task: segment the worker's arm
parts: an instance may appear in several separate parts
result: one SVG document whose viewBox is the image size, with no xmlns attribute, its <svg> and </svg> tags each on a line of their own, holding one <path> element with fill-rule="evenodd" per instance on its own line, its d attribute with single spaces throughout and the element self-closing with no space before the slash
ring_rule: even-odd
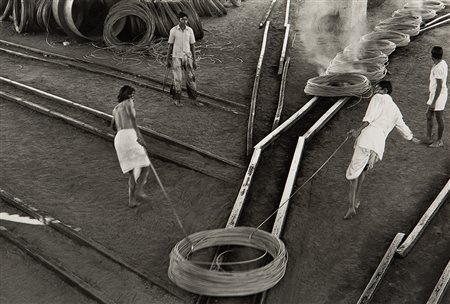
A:
<svg viewBox="0 0 450 304">
<path fill-rule="evenodd" d="M 166 60 L 167 67 L 170 68 L 171 68 L 172 64 L 173 46 L 173 43 L 169 43 L 168 46 L 168 52 Z"/>
<path fill-rule="evenodd" d="M 138 143 L 145 147 L 146 143 L 141 133 L 136 121 L 136 112 L 135 110 L 133 101 L 131 100 L 128 104 L 127 102 L 126 108 L 128 115 L 128 116 L 131 121 L 132 127 L 134 128 L 137 135 L 137 139 Z"/>
<path fill-rule="evenodd" d="M 359 136 L 362 130 L 369 125 L 369 122 L 365 121 L 363 121 L 361 125 L 356 129 L 354 129 L 350 130 L 347 134 L 349 134 L 354 137 L 355 137 L 355 138 Z"/>
<path fill-rule="evenodd" d="M 434 107 L 435 109 L 437 99 L 438 99 L 442 89 L 442 84 L 443 80 L 441 79 L 436 79 L 437 84 L 435 92 L 434 97 L 431 104 L 429 105 L 429 109 L 434 110 Z"/>
<path fill-rule="evenodd" d="M 197 69 L 196 60 L 195 47 L 195 43 L 191 43 L 190 45 L 190 49 L 192 56 L 193 64 L 193 68 L 196 69 Z"/>
</svg>

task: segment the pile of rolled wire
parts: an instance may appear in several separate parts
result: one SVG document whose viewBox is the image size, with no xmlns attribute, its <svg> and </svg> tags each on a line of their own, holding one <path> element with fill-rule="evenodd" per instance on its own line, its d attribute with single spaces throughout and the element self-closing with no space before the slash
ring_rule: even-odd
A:
<svg viewBox="0 0 450 304">
<path fill-rule="evenodd" d="M 377 31 L 365 35 L 361 37 L 361 41 L 371 41 L 384 40 L 388 40 L 394 43 L 398 47 L 402 47 L 408 45 L 410 41 L 410 39 L 409 35 L 400 32 L 394 31 Z"/>
<path fill-rule="evenodd" d="M 196 11 L 200 17 L 222 16 L 227 14 L 227 10 L 226 9 L 220 0 L 188 0 L 188 1 Z"/>
<path fill-rule="evenodd" d="M 345 52 L 340 52 L 336 55 L 331 64 L 339 63 L 351 62 L 355 61 L 362 62 L 373 63 L 387 65 L 388 61 L 388 56 L 379 50 L 374 50 L 370 51 L 364 50 L 355 50 L 353 51 L 349 49 Z"/>
<path fill-rule="evenodd" d="M 396 48 L 396 44 L 393 42 L 389 40 L 383 39 L 385 40 L 378 40 L 360 41 L 356 43 L 351 44 L 345 48 L 343 52 L 352 54 L 353 53 L 362 53 L 370 51 L 380 51 L 387 55 L 388 57 Z"/>
<path fill-rule="evenodd" d="M 0 0 L 0 21 L 8 20 L 12 13 L 13 0 Z"/>
<path fill-rule="evenodd" d="M 272 288 L 283 278 L 286 268 L 288 256 L 284 243 L 278 238 L 267 232 L 249 227 L 233 227 L 235 228 L 218 229 L 198 232 L 193 234 L 177 243 L 170 253 L 170 263 L 168 271 L 168 276 L 177 286 L 193 293 L 211 296 L 242 296 L 259 293 Z M 243 246 L 257 249 L 264 253 L 257 258 L 249 261 L 219 263 L 215 265 L 215 269 L 211 269 L 211 263 L 197 262 L 192 260 L 193 254 L 203 249 L 218 246 L 227 246 L 230 245 Z M 264 257 L 267 252 L 272 258 L 270 262 L 263 266 L 245 271 L 239 270 L 225 271 L 223 266 L 241 265 L 245 264 L 249 266 Z"/>
<path fill-rule="evenodd" d="M 359 96 L 357 97 L 365 96 L 372 91 L 371 83 L 367 77 L 363 75 L 351 73 L 350 74 L 342 73 L 337 73 L 339 74 L 323 75 L 309 79 L 305 87 L 304 92 L 309 95 L 329 97 Z"/>
<path fill-rule="evenodd" d="M 392 15 L 392 17 L 414 16 L 419 16 L 421 17 L 423 21 L 429 20 L 435 17 L 436 15 L 436 11 L 431 9 L 427 9 L 401 8 L 403 9 L 396 10 Z"/>
<path fill-rule="evenodd" d="M 422 22 L 422 17 L 418 15 L 407 15 L 405 16 L 391 17 L 383 20 L 378 23 L 378 25 L 384 25 L 401 24 L 414 25 L 418 25 L 420 26 Z"/>
<path fill-rule="evenodd" d="M 61 29 L 57 23 L 56 20 L 53 15 L 52 10 L 52 4 L 53 0 L 37 0 L 36 3 L 36 22 L 38 27 L 42 30 L 48 32 L 57 32 Z"/>
<path fill-rule="evenodd" d="M 426 0 L 424 1 L 412 1 L 405 4 L 404 7 L 406 9 L 428 9 L 437 11 L 437 12 L 442 10 L 445 8 L 445 4 L 443 2 L 434 0 Z"/>
<path fill-rule="evenodd" d="M 420 30 L 420 24 L 380 24 L 376 26 L 375 27 L 375 31 L 378 32 L 392 31 L 399 32 L 403 33 L 409 36 L 416 36 L 419 34 Z"/>
</svg>

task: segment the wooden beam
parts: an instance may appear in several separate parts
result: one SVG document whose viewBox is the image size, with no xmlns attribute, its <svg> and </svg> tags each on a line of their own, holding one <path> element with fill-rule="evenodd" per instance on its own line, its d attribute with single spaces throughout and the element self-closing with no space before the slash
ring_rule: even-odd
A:
<svg viewBox="0 0 450 304">
<path fill-rule="evenodd" d="M 450 17 L 450 13 L 448 13 L 444 15 L 434 19 L 431 21 L 423 25 L 423 28 L 425 28 L 443 19 L 448 18 Z"/>
<path fill-rule="evenodd" d="M 256 107 L 256 101 L 258 93 L 260 79 L 261 69 L 264 57 L 266 46 L 268 30 L 269 30 L 270 22 L 267 22 L 266 25 L 263 37 L 263 41 L 262 44 L 259 58 L 256 71 L 252 93 L 250 109 L 249 115 L 247 135 L 247 155 L 249 155 L 253 147 L 253 129 Z"/>
<path fill-rule="evenodd" d="M 405 257 L 409 252 L 418 240 L 423 233 L 425 229 L 431 221 L 440 208 L 444 203 L 449 193 L 450 187 L 450 178 L 444 187 L 424 214 L 419 221 L 412 231 L 401 245 L 397 251 L 397 254 L 401 256 L 401 257 Z"/>
<path fill-rule="evenodd" d="M 254 149 L 259 148 L 263 150 L 265 148 L 275 140 L 282 132 L 286 130 L 302 117 L 317 103 L 318 99 L 318 97 L 314 97 L 288 119 L 274 130 L 270 133 L 258 143 L 255 147 L 256 148 Z"/>
<path fill-rule="evenodd" d="M 272 131 L 277 128 L 279 124 L 284 103 L 285 90 L 287 78 L 287 73 L 289 66 L 290 61 L 290 57 L 288 57 L 284 63 L 284 65 L 281 83 L 280 88 L 278 104 L 273 124 L 272 129 Z"/>
<path fill-rule="evenodd" d="M 305 137 L 306 143 L 334 116 L 351 97 L 345 97 L 340 99 L 326 112 L 326 113 L 322 115 L 320 119 L 316 121 L 312 127 L 303 135 Z"/>
<path fill-rule="evenodd" d="M 297 145 L 294 154 L 290 167 L 289 172 L 287 179 L 280 202 L 279 207 L 275 221 L 272 230 L 272 234 L 279 238 L 281 234 L 285 221 L 287 215 L 287 211 L 289 204 L 289 199 L 292 193 L 298 170 L 301 158 L 305 145 L 305 137 L 301 136 L 298 139 Z"/>
<path fill-rule="evenodd" d="M 254 173 L 258 164 L 261 153 L 261 149 L 254 149 L 254 151 L 251 159 L 246 173 L 244 177 L 243 182 L 240 189 L 226 226 L 228 228 L 235 227 L 238 220 L 240 216 L 249 188 L 251 184 Z"/>
<path fill-rule="evenodd" d="M 42 255 L 37 249 L 32 247 L 24 241 L 20 239 L 15 235 L 2 226 L 0 226 L 0 235 L 4 238 L 12 243 L 43 265 L 61 277 L 66 281 L 79 289 L 85 294 L 89 297 L 100 303 L 105 304 L 114 304 L 115 302 L 107 298 L 105 294 L 92 286 L 87 282 L 85 280 L 81 279 L 55 262 L 49 260 L 49 258 Z"/>
<path fill-rule="evenodd" d="M 439 304 L 442 300 L 448 288 L 450 279 L 450 261 L 449 261 L 433 291 L 428 300 L 426 304 Z"/>
<path fill-rule="evenodd" d="M 369 303 L 373 296 L 376 290 L 393 260 L 395 252 L 402 240 L 405 234 L 399 232 L 395 237 L 385 254 L 374 273 L 369 282 L 358 301 L 357 304 L 365 304 Z"/>
<path fill-rule="evenodd" d="M 290 24 L 287 24 L 286 28 L 285 29 L 285 35 L 284 37 L 282 49 L 279 64 L 278 75 L 281 75 L 283 72 L 283 68 L 286 54 L 287 46 L 289 38 Z"/>
<path fill-rule="evenodd" d="M 424 31 L 437 27 L 450 22 L 450 18 L 448 19 L 447 19 L 443 21 L 437 23 L 433 25 L 428 26 L 421 29 L 420 29 L 419 33 L 422 33 Z"/>
<path fill-rule="evenodd" d="M 290 6 L 290 0 L 287 0 L 286 6 L 285 19 L 284 25 L 285 27 L 289 24 L 289 20 Z"/>
<path fill-rule="evenodd" d="M 272 0 L 272 1 L 265 15 L 261 21 L 259 25 L 259 28 L 262 28 L 266 22 L 270 22 L 271 21 L 267 21 L 277 0 Z"/>
</svg>

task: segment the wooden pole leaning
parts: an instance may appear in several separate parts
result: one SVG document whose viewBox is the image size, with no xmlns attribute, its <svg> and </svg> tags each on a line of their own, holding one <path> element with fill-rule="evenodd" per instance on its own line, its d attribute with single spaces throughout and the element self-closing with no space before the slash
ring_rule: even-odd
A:
<svg viewBox="0 0 450 304">
<path fill-rule="evenodd" d="M 426 304 L 440 304 L 448 288 L 450 279 L 450 261 L 449 261 L 433 291 L 432 292 Z"/>
<path fill-rule="evenodd" d="M 392 262 L 395 254 L 396 250 L 400 244 L 405 234 L 399 232 L 395 237 L 382 259 L 370 280 L 358 301 L 357 304 L 365 304 L 369 303 L 373 296 L 376 290 Z"/>
<path fill-rule="evenodd" d="M 398 249 L 397 254 L 402 257 L 405 257 L 416 243 L 424 231 L 440 208 L 445 202 L 450 190 L 450 178 L 446 184 L 438 195 L 424 214 L 419 221 L 412 231 Z"/>
<path fill-rule="evenodd" d="M 434 24 L 423 28 L 421 29 L 420 29 L 419 33 L 421 33 L 427 30 L 443 25 L 450 22 L 450 18 L 445 20 Z"/>
<path fill-rule="evenodd" d="M 285 27 L 289 24 L 289 20 L 290 4 L 290 0 L 287 0 L 286 6 L 285 19 L 284 25 Z"/>
<path fill-rule="evenodd" d="M 287 78 L 287 74 L 289 66 L 290 61 L 290 57 L 287 57 L 287 58 L 284 63 L 283 73 L 282 76 L 280 88 L 279 97 L 277 108 L 274 120 L 272 127 L 272 131 L 276 129 L 278 127 L 280 120 L 282 111 L 284 104 L 285 90 Z"/>
<path fill-rule="evenodd" d="M 278 75 L 281 75 L 283 72 L 283 67 L 285 59 L 287 47 L 288 42 L 289 38 L 290 24 L 287 24 L 285 28 L 285 33 L 283 43 L 282 50 L 279 63 Z"/>
<path fill-rule="evenodd" d="M 266 22 L 270 22 L 268 21 L 267 21 L 277 0 L 272 0 L 272 1 L 265 15 L 259 25 L 259 28 L 262 28 Z"/>
<path fill-rule="evenodd" d="M 270 25 L 270 21 L 268 21 L 265 28 L 262 45 L 256 71 L 252 93 L 250 110 L 248 123 L 247 138 L 247 155 L 250 155 L 251 151 L 253 147 L 253 129 L 256 107 L 256 101 L 258 93 L 260 79 L 261 69 L 264 57 L 266 47 L 268 30 Z"/>
<path fill-rule="evenodd" d="M 434 24 L 439 21 L 443 19 L 450 18 L 450 13 L 448 13 L 446 14 L 427 23 L 422 27 L 425 28 L 432 25 L 433 24 Z"/>
</svg>

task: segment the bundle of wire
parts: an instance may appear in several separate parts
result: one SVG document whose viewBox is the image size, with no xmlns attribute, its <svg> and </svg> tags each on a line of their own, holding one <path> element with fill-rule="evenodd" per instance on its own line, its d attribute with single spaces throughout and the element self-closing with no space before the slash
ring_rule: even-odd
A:
<svg viewBox="0 0 450 304">
<path fill-rule="evenodd" d="M 436 16 L 436 12 L 435 10 L 427 9 L 411 9 L 401 8 L 403 9 L 396 10 L 392 15 L 392 17 L 414 16 L 419 16 L 421 17 L 423 21 L 429 20 L 435 17 Z"/>
<path fill-rule="evenodd" d="M 409 36 L 416 36 L 419 34 L 420 30 L 420 24 L 383 24 L 375 26 L 375 30 L 376 32 L 381 31 L 379 32 L 391 31 L 400 32 L 405 34 Z"/>
<path fill-rule="evenodd" d="M 227 11 L 223 4 L 222 4 L 220 0 L 188 0 L 189 2 L 194 8 L 200 17 L 222 16 L 227 14 Z"/>
<path fill-rule="evenodd" d="M 259 293 L 273 287 L 281 280 L 285 273 L 288 256 L 284 243 L 278 238 L 267 232 L 250 227 L 236 227 L 232 228 L 219 229 L 197 232 L 185 238 L 176 244 L 170 254 L 170 263 L 168 271 L 168 276 L 177 286 L 193 293 L 211 296 L 241 296 Z M 232 245 L 249 247 L 260 250 L 264 255 L 268 253 L 272 259 L 269 263 L 259 268 L 251 269 L 247 271 L 220 271 L 207 267 L 207 263 L 193 261 L 189 259 L 194 252 L 207 248 L 226 245 Z M 253 260 L 244 262 L 231 262 L 223 264 L 230 265 L 256 262 Z M 219 263 L 218 267 L 223 269 Z"/>
<path fill-rule="evenodd" d="M 383 20 L 378 23 L 378 25 L 388 25 L 399 24 L 414 25 L 418 25 L 420 26 L 422 22 L 422 17 L 417 15 L 418 16 L 412 15 L 404 15 L 406 16 L 391 17 Z"/>
<path fill-rule="evenodd" d="M 354 73 L 359 74 L 365 76 L 372 82 L 377 82 L 384 78 L 387 72 L 386 65 L 372 62 L 362 61 L 354 61 L 336 62 L 332 62 L 326 70 L 326 74 L 329 75 L 347 73 Z"/>
<path fill-rule="evenodd" d="M 331 97 L 356 96 L 365 96 L 371 92 L 371 84 L 369 80 L 366 76 L 352 73 L 348 74 L 338 73 L 340 74 L 322 75 L 309 79 L 305 87 L 304 92 L 309 95 Z"/>
<path fill-rule="evenodd" d="M 36 13 L 36 22 L 40 29 L 44 31 L 51 32 L 56 32 L 60 31 L 60 28 L 56 21 L 52 12 L 52 4 L 53 0 L 37 0 L 36 5 L 37 6 Z"/>
<path fill-rule="evenodd" d="M 339 52 L 332 61 L 331 64 L 338 63 L 352 62 L 354 61 L 372 63 L 380 64 L 385 65 L 388 63 L 388 56 L 382 52 L 378 50 L 374 51 L 353 50 L 347 50 L 347 52 Z"/>
<path fill-rule="evenodd" d="M 387 55 L 388 57 L 396 48 L 396 44 L 393 42 L 389 40 L 371 40 L 369 41 L 359 41 L 358 43 L 354 43 L 346 47 L 343 52 L 352 54 L 353 53 L 364 53 L 370 51 L 380 51 Z"/>
<path fill-rule="evenodd" d="M 30 32 L 36 30 L 36 23 L 35 19 L 36 11 L 36 3 L 34 0 L 30 1 L 23 1 L 13 0 L 12 10 L 14 26 L 15 30 L 19 33 Z"/>
<path fill-rule="evenodd" d="M 12 12 L 13 0 L 0 0 L 0 21 L 3 21 L 8 19 Z"/>
<path fill-rule="evenodd" d="M 443 10 L 445 7 L 444 3 L 440 1 L 432 0 L 426 0 L 424 1 L 412 1 L 405 4 L 404 7 L 406 9 L 429 9 L 437 11 L 437 12 Z"/>
<path fill-rule="evenodd" d="M 361 37 L 361 41 L 388 40 L 394 43 L 398 47 L 402 47 L 408 45 L 410 41 L 410 39 L 409 35 L 400 32 L 394 31 L 376 31 L 378 32 L 373 32 L 365 35 Z"/>
</svg>

